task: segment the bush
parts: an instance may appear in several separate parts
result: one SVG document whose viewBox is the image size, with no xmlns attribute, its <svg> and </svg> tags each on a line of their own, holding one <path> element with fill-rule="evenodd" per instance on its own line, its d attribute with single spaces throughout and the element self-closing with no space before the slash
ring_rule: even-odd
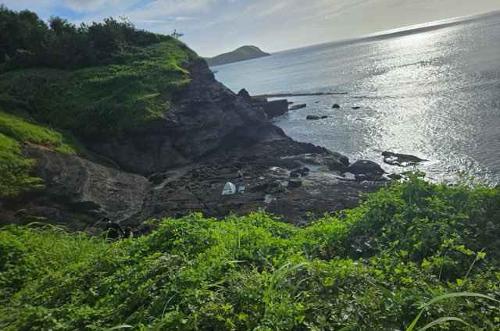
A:
<svg viewBox="0 0 500 331">
<path fill-rule="evenodd" d="M 78 27 L 59 17 L 52 17 L 47 25 L 44 21 L 40 20 L 36 14 L 27 10 L 16 12 L 9 10 L 4 6 L 0 4 L 0 72 L 14 69 L 41 66 L 65 69 L 106 64 L 112 62 L 112 58 L 135 47 L 142 47 L 169 40 L 173 38 L 135 29 L 133 24 L 125 20 L 119 21 L 112 18 L 107 18 L 101 23 L 83 24 Z"/>
<path fill-rule="evenodd" d="M 498 241 L 484 241 L 498 235 L 500 220 L 498 212 L 500 189 L 449 187 L 413 180 L 408 183 L 394 185 L 370 196 L 362 206 L 338 215 L 329 216 L 303 229 L 275 221 L 271 216 L 261 213 L 240 217 L 231 216 L 221 221 L 205 218 L 197 214 L 181 219 L 163 219 L 153 233 L 142 237 L 113 242 L 80 234 L 69 234 L 54 228 L 7 227 L 0 231 L 0 296 L 0 328 L 7 330 L 30 329 L 101 329 L 119 326 L 137 329 L 180 330 L 322 330 L 326 329 L 367 330 L 405 329 L 419 313 L 419 306 L 440 295 L 453 292 L 479 292 L 498 299 L 500 295 Z M 457 299 L 438 302 L 423 312 L 418 324 L 423 325 L 444 315 L 459 317 L 483 330 L 494 330 L 500 321 L 498 307 L 489 300 L 479 298 Z M 443 330 L 466 330 L 463 325 L 450 321 L 437 327 Z M 438 229 L 435 238 L 429 239 L 428 228 Z M 360 238 L 367 238 L 364 247 Z M 486 229 L 483 222 L 491 223 Z"/>
</svg>

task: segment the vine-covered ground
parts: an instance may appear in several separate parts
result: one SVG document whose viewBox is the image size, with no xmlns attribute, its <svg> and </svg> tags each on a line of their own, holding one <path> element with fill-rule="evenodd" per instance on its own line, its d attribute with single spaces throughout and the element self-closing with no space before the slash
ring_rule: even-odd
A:
<svg viewBox="0 0 500 331">
<path fill-rule="evenodd" d="M 500 188 L 492 188 L 437 185 L 413 178 L 410 182 L 395 184 L 371 195 L 357 208 L 326 216 L 305 228 L 294 227 L 261 212 L 242 217 L 228 217 L 223 220 L 207 219 L 197 214 L 185 218 L 156 220 L 156 230 L 148 235 L 117 241 L 71 233 L 51 226 L 36 224 L 27 227 L 9 226 L 0 229 L 0 329 L 5 330 L 99 330 L 105 329 L 162 330 L 406 330 L 421 310 L 420 306 L 441 295 L 460 292 L 478 293 L 489 297 L 458 297 L 442 300 L 424 309 L 415 331 L 433 321 L 441 321 L 434 330 L 498 330 L 500 315 L 498 300 L 500 296 Z"/>
</svg>

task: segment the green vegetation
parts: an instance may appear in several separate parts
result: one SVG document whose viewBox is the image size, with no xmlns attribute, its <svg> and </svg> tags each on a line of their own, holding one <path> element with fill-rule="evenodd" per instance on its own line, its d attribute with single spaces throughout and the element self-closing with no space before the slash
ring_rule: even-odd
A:
<svg viewBox="0 0 500 331">
<path fill-rule="evenodd" d="M 190 78 L 186 66 L 198 56 L 175 38 L 137 30 L 130 22 L 107 19 L 102 23 L 94 23 L 77 27 L 60 18 L 51 18 L 48 25 L 30 11 L 13 12 L 0 5 L 0 174 L 0 197 L 11 197 L 40 187 L 41 181 L 30 174 L 34 162 L 23 155 L 22 145 L 28 143 L 39 145 L 61 153 L 74 153 L 79 145 L 72 135 L 92 139 L 126 134 L 127 130 L 142 126 L 155 119 L 161 118 L 170 107 L 174 93 L 187 84 Z"/>
<path fill-rule="evenodd" d="M 41 145 L 59 152 L 67 154 L 74 154 L 76 151 L 67 138 L 60 133 L 48 128 L 37 125 L 29 122 L 16 116 L 5 113 L 0 110 L 0 133 L 9 136 L 18 141 L 25 142 L 29 142 L 34 144 Z"/>
<path fill-rule="evenodd" d="M 170 108 L 173 94 L 189 82 L 189 73 L 185 68 L 198 56 L 175 38 L 138 30 L 128 21 L 120 22 L 110 18 L 101 23 L 77 27 L 59 18 L 52 18 L 48 26 L 29 10 L 17 13 L 0 6 L 0 40 L 6 41 L 0 44 L 0 106 L 12 112 L 26 112 L 39 122 L 72 132 L 78 136 L 93 138 L 97 136 L 115 136 L 159 118 Z"/>
<path fill-rule="evenodd" d="M 26 158 L 22 155 L 19 143 L 15 140 L 0 133 L 0 198 L 15 196 L 23 192 L 33 190 L 42 187 L 42 181 L 35 177 L 30 176 L 31 169 L 33 165 L 34 161 Z"/>
<path fill-rule="evenodd" d="M 497 300 L 500 296 L 500 188 L 468 188 L 429 184 L 416 178 L 407 183 L 395 184 L 372 195 L 360 207 L 324 218 L 303 229 L 277 221 L 263 212 L 241 217 L 229 217 L 221 222 L 196 215 L 176 220 L 164 218 L 153 233 L 142 237 L 113 242 L 80 234 L 69 234 L 57 228 L 8 226 L 0 232 L 0 328 L 4 330 L 95 330 L 115 327 L 138 330 L 369 330 L 418 330 L 431 322 L 435 330 L 496 330 L 500 322 L 500 312 Z"/>
<path fill-rule="evenodd" d="M 59 17 L 53 17 L 49 20 L 48 25 L 33 12 L 26 10 L 18 12 L 12 11 L 0 4 L 0 72 L 20 68 L 41 66 L 66 69 L 93 66 L 113 63 L 115 57 L 134 48 L 148 46 L 159 42 L 172 40 L 170 37 L 135 29 L 133 24 L 125 20 L 118 21 L 112 18 L 106 18 L 103 23 L 82 24 L 78 27 Z"/>
<path fill-rule="evenodd" d="M 189 74 L 180 64 L 188 62 L 189 54 L 179 42 L 173 40 L 169 42 L 163 42 L 125 55 L 121 58 L 122 64 L 113 64 L 70 71 L 55 69 L 29 69 L 13 71 L 0 75 L 0 104 L 11 109 L 22 109 L 28 112 L 39 121 L 49 123 L 53 126 L 71 131 L 78 135 L 93 138 L 97 136 L 119 135 L 126 130 L 143 125 L 149 121 L 159 118 L 169 109 L 173 93 L 189 82 Z"/>
<path fill-rule="evenodd" d="M 30 175 L 32 168 L 34 164 L 34 160 L 28 159 L 22 152 L 21 148 L 23 144 L 28 143 L 39 145 L 49 149 L 68 154 L 76 153 L 76 149 L 71 140 L 64 136 L 60 133 L 46 127 L 31 123 L 17 116 L 11 115 L 0 111 L 0 197 L 12 197 L 21 193 L 37 189 L 43 187 L 41 179 L 34 177 Z"/>
</svg>

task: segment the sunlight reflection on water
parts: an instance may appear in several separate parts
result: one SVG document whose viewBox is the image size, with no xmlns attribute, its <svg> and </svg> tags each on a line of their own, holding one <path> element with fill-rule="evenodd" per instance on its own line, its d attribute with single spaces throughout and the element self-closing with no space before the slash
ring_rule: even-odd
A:
<svg viewBox="0 0 500 331">
<path fill-rule="evenodd" d="M 235 91 L 245 87 L 252 93 L 337 91 L 349 93 L 345 95 L 289 98 L 295 102 L 308 104 L 307 108 L 291 112 L 275 121 L 295 140 L 311 142 L 348 155 L 352 159 L 366 158 L 381 162 L 381 152 L 387 150 L 415 155 L 431 160 L 419 167 L 435 180 L 454 181 L 464 172 L 491 184 L 500 183 L 500 15 L 484 20 L 412 35 L 340 45 L 322 45 L 310 48 L 279 53 L 271 57 L 218 67 L 217 77 Z M 328 119 L 320 121 L 305 121 L 308 114 L 329 115 Z M 341 104 L 340 110 L 330 108 L 334 102 Z M 387 166 L 388 170 L 399 170 Z M 356 105 L 361 109 L 351 109 Z"/>
</svg>

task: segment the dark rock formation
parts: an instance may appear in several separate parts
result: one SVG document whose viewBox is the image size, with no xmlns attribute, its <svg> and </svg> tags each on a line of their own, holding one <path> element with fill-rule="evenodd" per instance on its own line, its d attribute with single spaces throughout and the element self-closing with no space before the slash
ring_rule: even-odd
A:
<svg viewBox="0 0 500 331">
<path fill-rule="evenodd" d="M 415 165 L 428 160 L 422 159 L 420 158 L 412 155 L 395 153 L 387 151 L 384 151 L 382 154 L 384 158 L 384 162 L 391 165 L 400 166 L 404 167 L 409 166 Z"/>
<path fill-rule="evenodd" d="M 242 214 L 261 209 L 283 216 L 285 220 L 299 224 L 309 221 L 307 217 L 356 206 L 363 193 L 375 191 L 385 183 L 372 181 L 384 174 L 378 165 L 364 161 L 350 165 L 346 157 L 311 144 L 295 142 L 270 122 L 264 110 L 268 100 L 253 97 L 243 91 L 237 95 L 216 81 L 204 61 L 194 62 L 190 69 L 192 78 L 188 87 L 176 96 L 173 108 L 160 120 L 129 132 L 120 138 L 105 140 L 83 141 L 93 154 L 82 156 L 63 155 L 40 147 L 26 147 L 25 152 L 37 161 L 36 175 L 44 179 L 46 187 L 43 191 L 10 201 L 4 201 L 0 206 L 0 215 L 4 223 L 40 219 L 63 223 L 73 229 L 84 230 L 106 226 L 100 221 L 103 217 L 123 227 L 139 228 L 144 220 L 152 217 L 179 216 L 199 211 L 209 216 L 222 217 L 231 213 Z M 227 181 L 235 183 L 238 187 L 245 186 L 245 192 L 229 196 L 220 195 Z M 347 170 L 369 181 L 348 181 L 341 174 Z"/>
<path fill-rule="evenodd" d="M 298 104 L 296 105 L 292 105 L 290 108 L 290 110 L 296 110 L 304 108 L 308 107 L 307 106 L 307 104 Z"/>
<path fill-rule="evenodd" d="M 286 100 L 275 100 L 273 101 L 269 101 L 262 104 L 263 109 L 266 114 L 268 118 L 272 118 L 277 117 L 283 115 L 288 112 L 288 101 Z"/>
<path fill-rule="evenodd" d="M 307 115 L 306 120 L 317 120 L 321 119 L 321 117 L 317 115 Z"/>
<path fill-rule="evenodd" d="M 242 89 L 237 95 L 251 105 L 254 109 L 261 110 L 266 114 L 269 119 L 283 115 L 289 111 L 288 107 L 290 103 L 285 99 L 269 101 L 268 102 L 267 98 L 261 97 L 254 97 L 250 96 L 250 95 L 246 89 Z"/>
<path fill-rule="evenodd" d="M 125 220 L 134 220 L 138 222 L 142 220 L 143 203 L 150 191 L 151 184 L 142 176 L 128 173 L 87 160 L 77 156 L 57 153 L 41 147 L 27 146 L 24 151 L 31 157 L 37 160 L 35 174 L 44 180 L 46 189 L 36 194 L 32 194 L 24 200 L 10 202 L 7 209 L 16 210 L 17 215 L 13 215 L 8 212 L 2 214 L 2 222 L 11 222 L 18 216 L 28 219 L 46 219 L 52 222 L 66 224 L 70 222 L 73 229 L 84 230 L 101 218 L 105 217 L 118 222 Z"/>
<path fill-rule="evenodd" d="M 340 105 L 338 104 L 334 104 L 332 107 L 332 109 L 340 109 Z"/>
<path fill-rule="evenodd" d="M 346 171 L 355 175 L 358 179 L 369 180 L 380 180 L 385 173 L 385 171 L 376 163 L 372 161 L 366 160 L 359 160 L 354 163 L 347 168 Z"/>
<path fill-rule="evenodd" d="M 145 175 L 149 175 L 172 168 L 186 165 L 195 161 L 219 147 L 227 136 L 243 127 L 254 126 L 259 126 L 266 122 L 266 116 L 262 108 L 254 108 L 247 102 L 216 81 L 212 73 L 203 61 L 199 60 L 191 66 L 192 80 L 188 87 L 181 93 L 177 95 L 175 104 L 162 120 L 152 123 L 146 127 L 139 128 L 118 139 L 103 141 L 92 141 L 86 142 L 91 150 L 114 161 L 124 170 Z"/>
</svg>

